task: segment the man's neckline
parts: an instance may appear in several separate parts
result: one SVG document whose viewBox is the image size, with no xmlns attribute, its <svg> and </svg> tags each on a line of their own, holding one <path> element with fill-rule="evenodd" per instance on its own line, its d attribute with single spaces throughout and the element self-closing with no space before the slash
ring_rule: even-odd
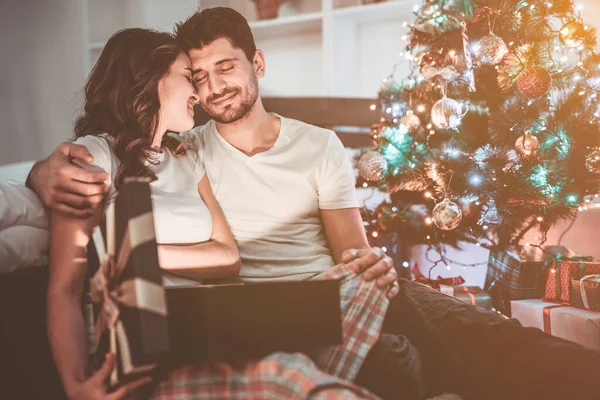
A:
<svg viewBox="0 0 600 400">
<path fill-rule="evenodd" d="M 250 160 L 268 154 L 282 145 L 286 137 L 286 133 L 287 119 L 275 113 L 269 113 L 280 119 L 280 127 L 279 132 L 275 141 L 273 145 L 269 148 L 259 152 L 252 155 L 248 155 L 234 146 L 228 141 L 219 133 L 214 120 L 211 120 L 211 133 L 233 153 L 246 160 Z"/>
</svg>

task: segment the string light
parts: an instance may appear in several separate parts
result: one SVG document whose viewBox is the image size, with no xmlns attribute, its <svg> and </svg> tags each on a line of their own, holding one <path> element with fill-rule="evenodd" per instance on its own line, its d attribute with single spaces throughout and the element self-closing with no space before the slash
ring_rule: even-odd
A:
<svg viewBox="0 0 600 400">
<path fill-rule="evenodd" d="M 409 263 L 406 261 L 405 260 L 402 264 L 403 267 L 407 268 L 409 267 Z"/>
<path fill-rule="evenodd" d="M 483 181 L 483 179 L 481 175 L 477 174 L 472 174 L 469 178 L 469 183 L 473 186 L 479 186 Z"/>
<path fill-rule="evenodd" d="M 433 221 L 432 220 L 430 217 L 426 217 L 425 220 L 425 224 L 427 225 L 431 225 Z"/>
<path fill-rule="evenodd" d="M 377 231 L 373 231 L 371 235 L 372 235 L 372 237 L 376 238 L 380 235 L 379 234 Z"/>
</svg>

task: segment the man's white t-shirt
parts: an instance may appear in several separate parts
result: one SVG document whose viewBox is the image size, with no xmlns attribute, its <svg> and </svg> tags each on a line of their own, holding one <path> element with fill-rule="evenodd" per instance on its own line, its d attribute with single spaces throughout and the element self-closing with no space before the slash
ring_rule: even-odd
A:
<svg viewBox="0 0 600 400">
<path fill-rule="evenodd" d="M 224 139 L 217 131 L 215 122 L 211 121 L 183 135 L 195 146 L 203 162 L 216 198 L 224 213 L 240 250 L 242 262 L 240 280 L 257 281 L 267 279 L 303 279 L 323 271 L 334 265 L 320 217 L 319 209 L 328 210 L 358 207 L 353 170 L 342 143 L 334 132 L 281 116 L 281 130 L 274 146 L 268 150 L 250 157 L 241 152 Z"/>
</svg>

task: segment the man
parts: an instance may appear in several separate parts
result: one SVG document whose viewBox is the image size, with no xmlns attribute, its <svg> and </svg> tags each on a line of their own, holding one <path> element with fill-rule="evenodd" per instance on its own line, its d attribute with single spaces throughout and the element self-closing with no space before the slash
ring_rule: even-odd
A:
<svg viewBox="0 0 600 400">
<path fill-rule="evenodd" d="M 262 51 L 257 50 L 247 20 L 230 8 L 214 8 L 196 14 L 177 27 L 177 38 L 190 57 L 201 105 L 213 120 L 203 126 L 186 133 L 203 160 L 216 197 L 229 223 L 241 253 L 242 263 L 240 278 L 245 281 L 304 279 L 319 275 L 339 263 L 348 263 L 366 281 L 375 280 L 379 288 L 389 288 L 388 297 L 392 298 L 398 293 L 397 276 L 390 259 L 378 248 L 369 248 L 355 194 L 353 172 L 342 143 L 333 132 L 265 112 L 259 95 L 258 80 L 265 74 L 265 59 Z M 73 157 L 81 162 L 93 162 L 84 147 L 63 143 L 48 159 L 35 164 L 27 183 L 37 192 L 48 207 L 73 215 L 85 216 L 103 199 L 106 174 L 78 168 L 69 162 Z"/>
<path fill-rule="evenodd" d="M 213 121 L 188 133 L 204 161 L 216 197 L 228 220 L 240 249 L 243 264 L 240 278 L 247 281 L 270 279 L 301 279 L 317 274 L 338 263 L 351 261 L 357 273 L 364 271 L 363 276 L 366 282 L 376 278 L 380 288 L 390 286 L 389 298 L 397 294 L 397 275 L 391 260 L 379 249 L 369 249 L 355 194 L 353 173 L 342 144 L 333 132 L 267 113 L 259 97 L 258 80 L 265 74 L 265 59 L 261 50 L 257 50 L 247 21 L 235 11 L 227 8 L 217 8 L 196 14 L 178 27 L 177 38 L 190 56 L 201 104 Z M 102 199 L 105 188 L 102 183 L 106 178 L 105 173 L 85 171 L 69 163 L 72 157 L 88 163 L 92 161 L 84 148 L 63 142 L 49 158 L 36 164 L 30 174 L 28 182 L 48 207 L 73 215 L 86 216 Z"/>
</svg>

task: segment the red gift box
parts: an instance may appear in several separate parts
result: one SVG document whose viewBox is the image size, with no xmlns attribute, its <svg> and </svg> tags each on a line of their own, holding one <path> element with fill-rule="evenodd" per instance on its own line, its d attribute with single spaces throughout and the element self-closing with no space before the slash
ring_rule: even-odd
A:
<svg viewBox="0 0 600 400">
<path fill-rule="evenodd" d="M 559 301 L 570 304 L 570 291 L 571 279 L 580 279 L 587 275 L 600 274 L 600 261 L 596 260 L 592 257 L 584 257 L 580 256 L 568 257 L 562 257 L 558 255 L 553 267 L 548 274 L 545 290 L 545 299 Z"/>
</svg>

